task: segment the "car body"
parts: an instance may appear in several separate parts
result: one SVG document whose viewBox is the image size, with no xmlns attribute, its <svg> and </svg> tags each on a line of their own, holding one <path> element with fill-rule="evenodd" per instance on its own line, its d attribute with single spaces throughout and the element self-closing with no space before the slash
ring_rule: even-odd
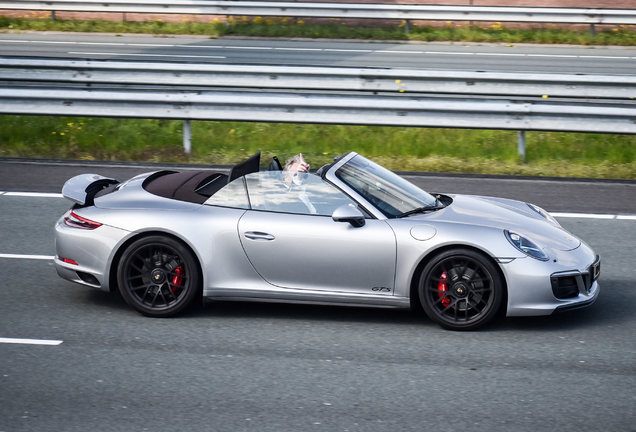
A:
<svg viewBox="0 0 636 432">
<path fill-rule="evenodd" d="M 162 317 L 179 313 L 198 298 L 404 308 L 421 305 L 431 319 L 447 329 L 470 330 L 484 325 L 501 310 L 508 316 L 547 315 L 592 304 L 599 294 L 600 257 L 586 244 L 562 228 L 547 212 L 531 204 L 513 200 L 476 196 L 427 193 L 392 172 L 355 153 L 346 154 L 313 174 L 258 170 L 260 153 L 232 168 L 229 175 L 211 171 L 162 171 L 139 175 L 123 183 L 91 173 L 74 177 L 65 184 L 62 194 L 76 203 L 56 224 L 56 269 L 61 278 L 103 290 L 119 289 L 126 301 L 143 315 Z"/>
</svg>

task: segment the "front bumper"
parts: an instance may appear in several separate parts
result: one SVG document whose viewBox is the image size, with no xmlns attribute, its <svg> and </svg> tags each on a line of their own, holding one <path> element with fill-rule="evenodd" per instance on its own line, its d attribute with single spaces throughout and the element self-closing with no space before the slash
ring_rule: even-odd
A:
<svg viewBox="0 0 636 432">
<path fill-rule="evenodd" d="M 529 258 L 519 258 L 501 266 L 508 284 L 508 293 L 507 316 L 530 316 L 549 315 L 553 313 L 581 308 L 591 305 L 598 297 L 600 290 L 598 279 L 599 274 L 590 274 L 596 271 L 600 271 L 600 259 L 593 250 L 583 243 L 577 249 L 570 251 L 557 251 L 549 262 L 544 262 Z M 562 298 L 557 298 L 560 292 L 555 284 L 555 278 L 562 280 L 568 279 L 573 281 L 574 286 L 570 292 Z"/>
</svg>

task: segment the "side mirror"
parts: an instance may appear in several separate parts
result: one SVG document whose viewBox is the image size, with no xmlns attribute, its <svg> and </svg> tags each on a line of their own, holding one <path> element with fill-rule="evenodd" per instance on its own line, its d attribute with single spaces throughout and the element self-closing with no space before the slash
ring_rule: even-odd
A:
<svg viewBox="0 0 636 432">
<path fill-rule="evenodd" d="M 347 204 L 339 207 L 334 211 L 332 215 L 332 219 L 337 222 L 346 222 L 350 223 L 353 227 L 361 227 L 365 225 L 365 218 L 363 214 L 352 204 Z"/>
</svg>

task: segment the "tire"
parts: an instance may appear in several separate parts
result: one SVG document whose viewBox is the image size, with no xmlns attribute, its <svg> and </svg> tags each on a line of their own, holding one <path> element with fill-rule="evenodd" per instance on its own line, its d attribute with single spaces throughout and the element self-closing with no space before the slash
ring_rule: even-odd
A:
<svg viewBox="0 0 636 432">
<path fill-rule="evenodd" d="M 156 235 L 142 238 L 132 243 L 124 252 L 119 263 L 117 277 L 120 292 L 127 303 L 143 315 L 151 317 L 168 317 L 178 314 L 190 306 L 201 291 L 201 278 L 196 258 L 190 250 L 177 240 L 168 237 Z"/>
<path fill-rule="evenodd" d="M 443 252 L 436 256 L 426 265 L 421 274 L 419 286 L 419 297 L 423 308 L 430 319 L 446 329 L 464 331 L 473 330 L 486 324 L 496 315 L 501 305 L 504 289 L 500 275 L 495 266 L 488 258 L 475 251 L 467 249 L 454 249 Z"/>
</svg>

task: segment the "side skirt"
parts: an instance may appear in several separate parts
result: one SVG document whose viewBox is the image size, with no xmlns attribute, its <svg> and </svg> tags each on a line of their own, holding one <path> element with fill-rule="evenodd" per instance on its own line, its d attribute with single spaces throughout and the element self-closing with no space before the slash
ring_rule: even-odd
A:
<svg viewBox="0 0 636 432">
<path fill-rule="evenodd" d="M 406 297 L 384 296 L 370 296 L 358 294 L 330 293 L 312 291 L 310 292 L 277 292 L 257 290 L 215 289 L 204 296 L 207 300 L 220 301 L 247 301 L 325 305 L 334 305 L 368 307 L 399 308 L 409 309 L 411 306 L 410 299 Z"/>
</svg>

